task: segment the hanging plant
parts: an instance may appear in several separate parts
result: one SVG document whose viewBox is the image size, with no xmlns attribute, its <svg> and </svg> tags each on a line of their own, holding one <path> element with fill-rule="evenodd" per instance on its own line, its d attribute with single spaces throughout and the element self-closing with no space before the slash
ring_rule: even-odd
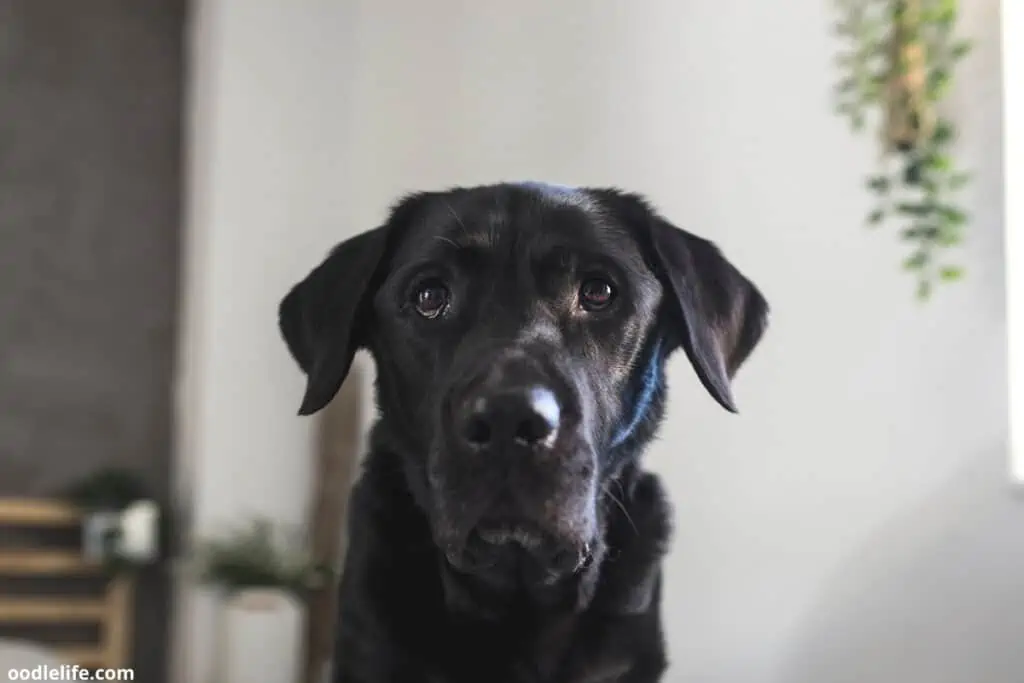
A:
<svg viewBox="0 0 1024 683">
<path fill-rule="evenodd" d="M 849 46 L 837 59 L 844 76 L 836 86 L 837 110 L 859 132 L 869 124 L 877 126 L 881 151 L 880 168 L 865 183 L 878 202 L 866 219 L 872 227 L 895 221 L 903 241 L 911 248 L 903 266 L 916 278 L 918 298 L 928 299 L 936 282 L 960 280 L 964 270 L 948 258 L 949 249 L 962 243 L 968 219 L 966 212 L 957 204 L 956 193 L 969 181 L 969 175 L 958 168 L 951 155 L 957 132 L 955 125 L 938 108 L 950 89 L 954 65 L 969 52 L 970 43 L 955 39 L 954 31 L 958 15 L 958 0 L 836 0 L 842 16 L 836 30 Z"/>
</svg>

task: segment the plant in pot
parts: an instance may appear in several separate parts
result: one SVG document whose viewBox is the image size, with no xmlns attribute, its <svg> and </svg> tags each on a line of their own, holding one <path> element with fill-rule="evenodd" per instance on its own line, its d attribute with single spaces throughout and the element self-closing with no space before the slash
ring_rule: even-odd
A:
<svg viewBox="0 0 1024 683">
<path fill-rule="evenodd" d="M 911 248 L 903 266 L 915 277 L 918 298 L 928 299 L 935 283 L 960 280 L 963 268 L 948 257 L 951 249 L 963 243 L 969 216 L 958 204 L 958 192 L 969 180 L 969 175 L 956 166 L 953 155 L 957 131 L 954 121 L 944 113 L 941 106 L 952 85 L 954 67 L 970 50 L 970 43 L 955 37 L 959 0 L 836 0 L 841 16 L 836 29 L 848 46 L 836 59 L 843 75 L 836 87 L 837 113 L 848 118 L 856 132 L 869 125 L 876 127 L 880 147 L 879 168 L 865 183 L 878 202 L 866 219 L 871 227 L 895 222 L 902 240 Z"/>
<path fill-rule="evenodd" d="M 93 472 L 69 487 L 64 497 L 83 511 L 82 531 L 83 537 L 83 552 L 88 560 L 103 564 L 111 574 L 132 571 L 152 562 L 158 558 L 161 538 L 166 531 L 160 527 L 161 520 L 157 504 L 152 500 L 142 479 L 130 469 L 111 467 Z"/>
<path fill-rule="evenodd" d="M 196 555 L 200 580 L 216 589 L 219 594 L 221 613 L 219 678 L 224 683 L 258 680 L 293 681 L 299 674 L 306 599 L 336 577 L 333 568 L 314 563 L 304 535 L 283 530 L 264 519 L 258 519 L 244 527 L 200 544 Z"/>
</svg>

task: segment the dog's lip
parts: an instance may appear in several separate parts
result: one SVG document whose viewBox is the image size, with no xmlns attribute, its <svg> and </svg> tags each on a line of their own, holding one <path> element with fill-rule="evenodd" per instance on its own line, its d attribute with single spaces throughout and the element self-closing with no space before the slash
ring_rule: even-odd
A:
<svg viewBox="0 0 1024 683">
<path fill-rule="evenodd" d="M 529 550 L 536 550 L 551 540 L 551 534 L 535 523 L 523 520 L 484 520 L 475 527 L 471 535 L 490 545 L 500 545 L 508 543 L 516 543 Z"/>
<path fill-rule="evenodd" d="M 559 542 L 555 535 L 536 523 L 525 520 L 486 520 L 475 527 L 470 534 L 469 547 L 485 546 L 495 548 L 517 545 L 529 554 L 539 559 L 557 576 L 563 573 L 574 574 L 588 567 L 593 559 L 593 543 L 587 542 L 579 546 L 569 547 Z"/>
</svg>

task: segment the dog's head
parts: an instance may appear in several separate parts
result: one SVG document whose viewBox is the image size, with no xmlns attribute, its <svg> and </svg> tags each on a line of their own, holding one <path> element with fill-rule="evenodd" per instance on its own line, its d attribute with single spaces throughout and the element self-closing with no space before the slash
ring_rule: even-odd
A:
<svg viewBox="0 0 1024 683">
<path fill-rule="evenodd" d="M 395 206 L 386 224 L 341 243 L 281 304 L 280 324 L 288 346 L 309 380 L 299 413 L 309 415 L 323 408 L 338 391 L 358 348 L 369 348 L 377 363 L 380 419 L 403 457 L 410 489 L 429 517 L 435 539 L 453 567 L 480 572 L 506 559 L 535 564 L 548 579 L 577 571 L 600 543 L 603 509 L 610 482 L 652 436 L 662 413 L 665 359 L 682 347 L 707 392 L 726 409 L 735 410 L 729 380 L 761 338 L 768 308 L 759 291 L 710 243 L 669 224 L 640 197 L 606 189 L 579 189 L 537 184 L 504 184 L 413 195 Z"/>
</svg>

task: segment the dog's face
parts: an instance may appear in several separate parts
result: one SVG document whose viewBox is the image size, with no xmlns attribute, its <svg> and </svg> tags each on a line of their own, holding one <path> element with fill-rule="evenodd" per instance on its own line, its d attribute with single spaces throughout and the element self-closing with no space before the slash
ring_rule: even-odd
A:
<svg viewBox="0 0 1024 683">
<path fill-rule="evenodd" d="M 357 348 L 368 347 L 376 360 L 381 421 L 397 442 L 411 490 L 431 521 L 436 542 L 453 566 L 467 572 L 509 571 L 545 582 L 577 571 L 601 545 L 603 507 L 614 493 L 607 485 L 651 437 L 662 412 L 664 360 L 676 348 L 684 348 L 705 387 L 725 408 L 734 409 L 728 381 L 762 335 L 767 308 L 759 292 L 710 244 L 666 223 L 638 197 L 609 190 L 510 184 L 415 195 L 399 203 L 384 226 L 343 243 L 281 303 L 281 326 L 290 349 L 310 379 L 301 414 L 321 409 L 338 390 Z"/>
</svg>

